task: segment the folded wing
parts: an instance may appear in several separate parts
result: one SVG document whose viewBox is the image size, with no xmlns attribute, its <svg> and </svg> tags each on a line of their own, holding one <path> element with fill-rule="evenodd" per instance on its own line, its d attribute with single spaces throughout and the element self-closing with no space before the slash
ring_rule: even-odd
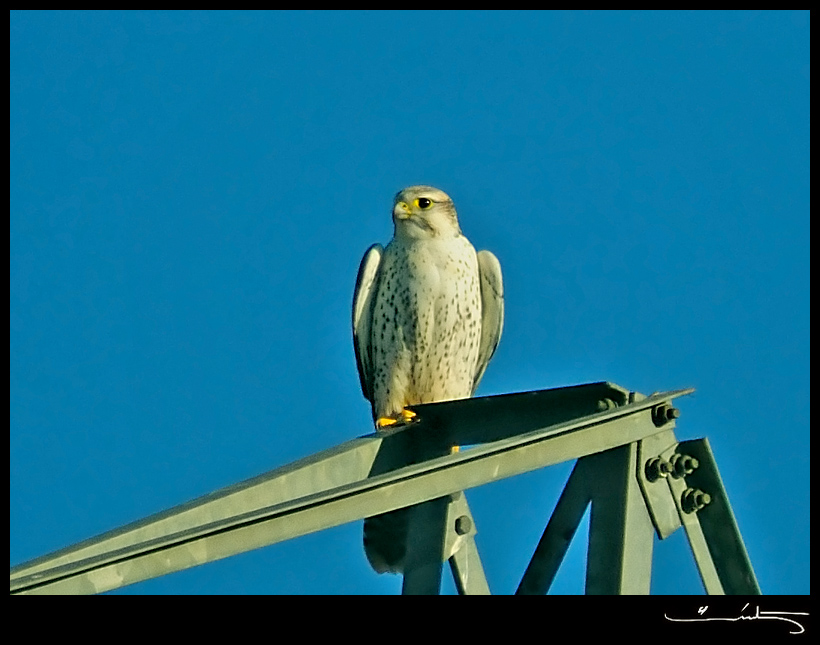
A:
<svg viewBox="0 0 820 645">
<path fill-rule="evenodd" d="M 480 283 L 482 311 L 481 324 L 481 333 L 477 366 L 473 386 L 474 393 L 498 344 L 502 331 L 504 314 L 503 285 L 500 263 L 490 251 L 484 250 L 477 253 Z"/>
<path fill-rule="evenodd" d="M 377 290 L 379 270 L 383 253 L 383 247 L 379 244 L 374 244 L 366 252 L 360 264 L 354 293 L 352 319 L 354 346 L 361 386 L 364 396 L 372 402 L 373 396 L 373 370 L 371 345 L 371 332 L 373 301 Z"/>
</svg>

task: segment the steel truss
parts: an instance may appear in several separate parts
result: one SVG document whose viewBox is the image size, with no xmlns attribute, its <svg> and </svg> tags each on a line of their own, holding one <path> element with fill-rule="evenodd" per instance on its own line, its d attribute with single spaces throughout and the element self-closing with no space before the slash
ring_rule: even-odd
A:
<svg viewBox="0 0 820 645">
<path fill-rule="evenodd" d="M 678 414 L 670 401 L 693 390 L 678 390 L 644 397 L 607 382 L 577 386 L 414 406 L 417 421 L 389 431 L 370 434 L 11 569 L 10 592 L 18 594 L 78 594 L 103 592 L 395 509 L 411 506 L 403 593 L 439 594 L 443 561 L 448 560 L 460 594 L 485 594 L 490 592 L 475 543 L 476 524 L 462 491 L 574 458 L 577 462 L 518 588 L 520 594 L 546 594 L 588 504 L 592 504 L 585 592 L 592 594 L 649 594 L 654 534 L 662 539 L 684 526 L 707 594 L 756 594 L 760 591 L 706 438 L 678 443 L 673 432 Z"/>
</svg>

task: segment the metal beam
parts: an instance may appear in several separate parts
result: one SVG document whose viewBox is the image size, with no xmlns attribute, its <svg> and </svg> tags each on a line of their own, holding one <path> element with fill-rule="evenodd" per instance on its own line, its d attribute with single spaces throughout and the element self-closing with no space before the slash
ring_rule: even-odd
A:
<svg viewBox="0 0 820 645">
<path fill-rule="evenodd" d="M 448 561 L 458 593 L 462 595 L 489 595 L 490 592 L 475 542 L 475 536 L 477 532 L 475 520 L 470 510 L 464 492 L 450 496 L 451 501 L 448 507 L 447 524 L 444 553 L 451 554 Z"/>
<path fill-rule="evenodd" d="M 15 593 L 97 593 L 381 513 L 425 502 L 524 472 L 628 444 L 658 432 L 652 410 L 659 405 L 693 390 L 681 390 L 659 394 L 616 407 L 627 391 L 608 384 L 595 384 L 564 389 L 573 410 L 604 410 L 555 424 L 555 419 L 565 417 L 555 390 L 417 406 L 420 422 L 382 434 L 366 436 L 90 540 L 13 568 L 10 573 L 10 590 Z M 408 464 L 408 455 L 440 450 L 444 446 L 480 442 L 488 438 L 494 440 L 460 452 Z M 472 425 L 482 416 L 492 428 L 477 431 Z"/>
<path fill-rule="evenodd" d="M 707 439 L 699 439 L 677 443 L 672 432 L 662 432 L 639 442 L 638 479 L 659 538 L 663 540 L 683 524 L 706 593 L 711 595 L 734 594 L 750 595 L 761 593 Z"/>
<path fill-rule="evenodd" d="M 586 594 L 624 595 L 649 594 L 650 588 L 654 531 L 637 478 L 637 442 L 584 458 L 587 485 L 591 490 L 592 507 L 590 521 L 588 559 L 586 577 Z"/>
<path fill-rule="evenodd" d="M 721 581 L 711 555 L 707 541 L 697 514 L 690 512 L 684 512 L 681 507 L 681 501 L 688 487 L 685 481 L 679 478 L 668 477 L 667 481 L 678 511 L 680 520 L 684 528 L 706 594 L 711 595 L 724 595 L 726 592 Z"/>
<path fill-rule="evenodd" d="M 697 466 L 683 478 L 684 486 L 678 486 L 681 516 L 688 533 L 698 567 L 702 575 L 707 572 L 704 581 L 708 593 L 722 593 L 736 595 L 759 595 L 761 592 L 733 513 L 708 440 L 704 438 L 679 443 L 677 453 L 697 459 Z"/>
<path fill-rule="evenodd" d="M 193 541 L 203 527 L 236 522 L 244 514 L 366 479 L 379 452 L 381 437 L 371 436 L 353 440 L 232 486 L 225 488 L 63 549 L 12 568 L 10 574 L 11 590 L 37 589 L 43 582 L 54 581 L 56 593 L 96 593 L 217 559 L 213 549 L 198 550 L 192 547 L 164 565 L 160 560 L 151 566 L 149 557 L 139 571 L 124 564 L 135 554 L 159 553 L 172 544 L 182 545 Z M 75 578 L 78 572 L 101 568 L 119 561 L 121 573 L 111 572 L 112 578 L 91 584 L 91 577 L 85 582 Z M 247 550 L 240 543 L 232 554 L 229 548 L 222 557 Z"/>
<path fill-rule="evenodd" d="M 591 494 L 584 475 L 585 460 L 581 459 L 576 464 L 559 499 L 516 592 L 517 595 L 543 595 L 548 592 L 591 499 Z"/>
<path fill-rule="evenodd" d="M 461 492 L 449 496 L 428 501 L 411 508 L 407 541 L 408 545 L 402 590 L 403 595 L 437 595 L 440 591 L 443 561 L 448 560 L 456 587 L 460 595 L 489 595 L 490 591 L 484 573 L 474 538 L 476 532 L 475 521 L 468 507 L 465 495 Z"/>
<path fill-rule="evenodd" d="M 579 459 L 566 485 L 519 586 L 517 593 L 522 595 L 545 594 L 549 589 L 588 505 L 592 504 L 590 521 L 586 594 L 648 594 L 650 587 L 654 530 L 638 480 L 638 441 Z"/>
<path fill-rule="evenodd" d="M 434 499 L 418 504 L 410 509 L 407 538 L 407 552 L 403 578 L 402 595 L 439 595 L 442 573 L 442 564 L 445 559 L 444 552 L 449 500 L 449 496 Z"/>
</svg>

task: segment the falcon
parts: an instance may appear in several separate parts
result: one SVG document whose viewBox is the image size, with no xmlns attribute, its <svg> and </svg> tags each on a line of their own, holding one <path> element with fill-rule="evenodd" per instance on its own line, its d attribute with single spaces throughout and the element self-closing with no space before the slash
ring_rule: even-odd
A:
<svg viewBox="0 0 820 645">
<path fill-rule="evenodd" d="M 445 192 L 430 186 L 411 186 L 395 195 L 392 214 L 395 234 L 386 248 L 374 243 L 365 253 L 358 272 L 353 303 L 353 332 L 355 353 L 363 395 L 370 401 L 375 428 L 382 430 L 410 421 L 415 414 L 406 407 L 416 404 L 467 398 L 473 395 L 498 344 L 503 326 L 503 287 L 499 261 L 489 250 L 477 252 L 461 231 L 453 201 Z M 365 552 L 376 572 L 402 572 L 406 515 L 403 509 L 365 520 Z"/>
</svg>

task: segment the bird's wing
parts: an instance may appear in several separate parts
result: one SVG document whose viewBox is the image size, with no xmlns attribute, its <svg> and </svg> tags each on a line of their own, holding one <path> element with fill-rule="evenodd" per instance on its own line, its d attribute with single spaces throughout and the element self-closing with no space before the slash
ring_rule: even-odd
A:
<svg viewBox="0 0 820 645">
<path fill-rule="evenodd" d="M 372 321 L 373 301 L 377 290 L 379 270 L 383 253 L 383 247 L 379 244 L 374 244 L 366 252 L 361 262 L 357 277 L 354 295 L 352 317 L 354 347 L 362 390 L 365 397 L 372 402 L 372 381 L 373 373 L 370 330 Z"/>
<path fill-rule="evenodd" d="M 482 309 L 481 318 L 481 331 L 478 360 L 473 385 L 473 393 L 477 387 L 491 358 L 495 351 L 501 336 L 503 324 L 504 310 L 502 275 L 500 264 L 496 257 L 489 251 L 484 250 L 477 253 L 478 266 L 480 278 L 481 304 Z"/>
</svg>

